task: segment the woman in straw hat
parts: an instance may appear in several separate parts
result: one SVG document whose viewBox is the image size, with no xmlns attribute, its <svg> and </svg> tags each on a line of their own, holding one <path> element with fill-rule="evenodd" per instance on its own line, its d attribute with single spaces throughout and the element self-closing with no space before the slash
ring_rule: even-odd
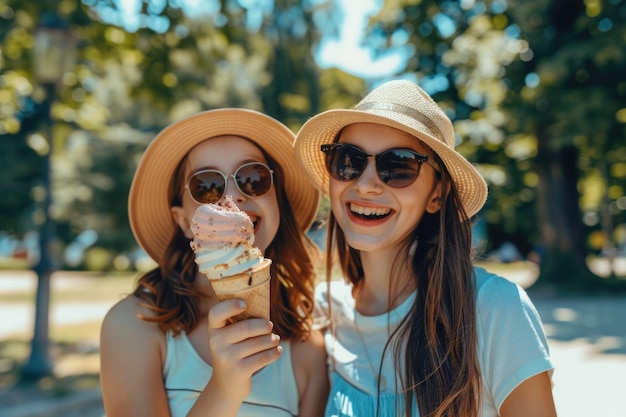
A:
<svg viewBox="0 0 626 417">
<path fill-rule="evenodd" d="M 455 136 L 451 122 L 435 102 L 413 82 L 397 80 L 385 83 L 371 92 L 353 110 L 330 110 L 311 118 L 298 132 L 295 143 L 296 156 L 318 189 L 329 195 L 332 212 L 328 221 L 327 264 L 328 283 L 321 284 L 316 290 L 316 308 L 321 323 L 327 322 L 325 341 L 331 377 L 331 391 L 326 410 L 326 416 L 389 416 L 404 415 L 436 417 L 505 416 L 556 416 L 551 389 L 552 366 L 540 318 L 523 289 L 510 282 L 471 265 L 471 218 L 482 208 L 487 196 L 486 183 L 472 165 L 454 150 Z M 338 256 L 346 280 L 330 280 L 330 268 L 333 256 Z"/>
<path fill-rule="evenodd" d="M 134 416 L 321 416 L 328 391 L 325 352 L 321 335 L 311 329 L 315 272 L 310 255 L 311 244 L 305 234 L 316 212 L 319 194 L 308 182 L 293 157 L 293 133 L 278 121 L 255 111 L 239 109 L 220 109 L 200 113 L 171 125 L 159 133 L 144 153 L 134 177 L 129 196 L 129 216 L 132 230 L 139 244 L 158 264 L 157 268 L 140 277 L 133 293 L 113 307 L 103 322 L 101 338 L 101 385 L 107 417 Z M 190 244 L 190 222 L 199 204 L 220 202 L 227 193 L 255 224 L 255 243 L 272 262 L 270 321 L 256 317 L 227 325 L 229 319 L 245 310 L 245 303 L 240 300 L 218 302 L 209 282 L 198 271 Z M 260 179 L 252 183 L 245 182 L 251 177 Z"/>
</svg>

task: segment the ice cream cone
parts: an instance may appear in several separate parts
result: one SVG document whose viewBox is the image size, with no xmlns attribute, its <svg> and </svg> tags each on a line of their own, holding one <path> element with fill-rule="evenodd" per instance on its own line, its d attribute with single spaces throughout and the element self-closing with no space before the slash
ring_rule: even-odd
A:
<svg viewBox="0 0 626 417">
<path fill-rule="evenodd" d="M 272 261 L 269 259 L 264 259 L 258 266 L 244 273 L 239 274 L 218 279 L 209 280 L 218 299 L 222 301 L 229 299 L 237 298 L 245 300 L 247 306 L 246 311 L 232 318 L 232 322 L 246 319 L 252 317 L 261 317 L 269 320 L 270 296 L 270 266 Z"/>
</svg>

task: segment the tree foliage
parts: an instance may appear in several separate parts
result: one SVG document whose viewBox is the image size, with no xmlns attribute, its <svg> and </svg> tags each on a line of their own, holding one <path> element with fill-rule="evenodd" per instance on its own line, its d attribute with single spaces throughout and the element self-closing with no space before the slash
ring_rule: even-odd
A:
<svg viewBox="0 0 626 417">
<path fill-rule="evenodd" d="M 612 226 L 626 222 L 624 195 L 625 184 L 626 121 L 624 114 L 626 55 L 621 47 L 626 33 L 626 2 L 620 0 L 590 1 L 553 0 L 549 1 L 475 0 L 458 2 L 404 1 L 387 3 L 371 22 L 371 36 L 385 38 L 391 46 L 403 39 L 414 48 L 414 56 L 408 60 L 404 75 L 417 78 L 447 108 L 464 140 L 459 149 L 478 165 L 490 185 L 489 201 L 481 215 L 488 224 L 493 244 L 497 246 L 505 239 L 512 240 L 525 252 L 538 245 L 544 254 L 542 268 L 543 281 L 564 284 L 587 281 L 591 277 L 584 261 L 588 252 L 624 243 L 623 231 Z M 586 193 L 593 185 L 602 187 L 594 193 Z"/>
<path fill-rule="evenodd" d="M 38 227 L 37 214 L 41 204 L 41 162 L 50 148 L 46 142 L 53 137 L 53 206 L 51 212 L 55 222 L 57 237 L 67 244 L 84 230 L 95 230 L 99 236 L 97 245 L 113 251 L 130 251 L 134 246 L 126 215 L 126 200 L 131 178 L 142 151 L 154 135 L 166 125 L 196 112 L 217 107 L 244 107 L 263 111 L 283 121 L 295 130 L 311 115 L 321 110 L 320 76 L 313 57 L 313 46 L 322 36 L 314 21 L 333 11 L 329 2 L 276 1 L 271 7 L 244 6 L 238 1 L 211 1 L 195 3 L 201 9 L 193 10 L 182 1 L 155 2 L 147 0 L 135 2 L 136 9 L 124 10 L 122 2 L 104 0 L 23 2 L 18 0 L 0 0 L 0 52 L 0 94 L 4 102 L 0 110 L 1 154 L 10 169 L 4 171 L 10 197 L 0 202 L 1 228 L 19 236 Z M 32 73 L 34 32 L 41 16 L 52 12 L 67 22 L 78 41 L 79 59 L 74 70 L 66 74 L 56 91 L 51 111 L 53 129 L 48 130 L 46 97 Z M 326 82 L 340 84 L 332 75 Z"/>
<path fill-rule="evenodd" d="M 310 116 L 328 108 L 350 107 L 366 93 L 365 81 L 336 69 L 320 70 L 313 54 L 322 37 L 337 31 L 337 15 L 332 1 L 282 1 L 254 3 L 229 0 L 199 2 L 165 1 L 138 0 L 133 10 L 124 9 L 123 2 L 108 0 L 43 0 L 36 2 L 0 0 L 0 162 L 5 169 L 0 173 L 5 198 L 0 201 L 0 228 L 19 236 L 37 228 L 42 198 L 42 158 L 46 156 L 49 136 L 53 137 L 53 214 L 59 239 L 67 244 L 86 229 L 98 232 L 98 245 L 113 252 L 131 251 L 135 245 L 127 225 L 126 200 L 132 175 L 143 149 L 159 130 L 171 122 L 201 110 L 229 106 L 259 109 L 287 123 L 295 131 Z M 524 254 L 540 247 L 544 255 L 544 280 L 563 285 L 565 281 L 585 280 L 589 276 L 583 260 L 587 254 L 602 250 L 606 253 L 626 241 L 626 107 L 625 54 L 621 46 L 626 38 L 626 4 L 625 0 L 565 1 L 467 0 L 457 1 L 404 0 L 384 3 L 380 11 L 370 21 L 369 38 L 381 54 L 393 48 L 410 48 L 405 70 L 395 76 L 413 78 L 430 91 L 455 122 L 460 151 L 476 163 L 490 185 L 490 197 L 480 216 L 487 224 L 491 248 L 512 240 Z M 46 122 L 48 101 L 32 72 L 34 30 L 45 13 L 55 13 L 67 22 L 78 41 L 79 59 L 74 70 L 64 75 L 51 106 L 52 130 Z"/>
</svg>

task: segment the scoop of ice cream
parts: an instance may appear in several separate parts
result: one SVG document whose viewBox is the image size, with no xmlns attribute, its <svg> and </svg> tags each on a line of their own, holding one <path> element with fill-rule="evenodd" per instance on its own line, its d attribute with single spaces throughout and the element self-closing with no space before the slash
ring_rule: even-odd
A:
<svg viewBox="0 0 626 417">
<path fill-rule="evenodd" d="M 263 259 L 262 252 L 254 246 L 254 226 L 248 215 L 239 209 L 230 196 L 226 196 L 223 201 L 217 204 L 204 204 L 198 207 L 193 217 L 191 227 L 194 237 L 191 246 L 196 255 L 195 259 L 200 271 L 206 275 L 208 279 L 212 280 L 243 273 L 258 265 Z"/>
</svg>

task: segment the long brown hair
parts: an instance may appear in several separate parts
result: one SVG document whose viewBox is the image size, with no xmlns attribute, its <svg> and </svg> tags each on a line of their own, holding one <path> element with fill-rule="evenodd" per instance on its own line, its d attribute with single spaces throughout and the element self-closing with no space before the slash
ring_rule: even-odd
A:
<svg viewBox="0 0 626 417">
<path fill-rule="evenodd" d="M 285 173 L 281 166 L 261 149 L 270 167 L 274 172 L 274 183 L 280 214 L 280 222 L 276 236 L 266 250 L 265 257 L 272 259 L 270 289 L 270 316 L 274 325 L 273 330 L 284 339 L 306 339 L 311 329 L 311 315 L 313 308 L 313 292 L 315 272 L 311 256 L 315 250 L 315 246 L 306 235 L 299 230 L 283 184 Z M 150 317 L 142 316 L 144 320 L 157 323 L 162 331 L 172 331 L 175 335 L 182 331 L 189 333 L 196 327 L 200 319 L 200 305 L 201 295 L 193 288 L 198 271 L 189 241 L 177 226 L 175 232 L 166 250 L 160 265 L 139 278 L 136 288 L 133 292 L 154 315 Z M 184 173 L 187 156 L 179 164 L 170 182 L 168 193 L 171 206 L 181 206 L 184 187 Z"/>
<path fill-rule="evenodd" d="M 426 213 L 413 232 L 411 241 L 407 241 L 401 254 L 397 256 L 393 265 L 394 271 L 400 260 L 410 256 L 411 242 L 418 241 L 412 260 L 413 279 L 416 287 L 416 297 L 409 313 L 394 331 L 384 349 L 384 355 L 391 346 L 393 350 L 396 370 L 403 384 L 405 414 L 409 417 L 415 400 L 422 417 L 477 417 L 480 405 L 481 381 L 477 350 L 477 316 L 475 302 L 476 294 L 472 264 L 471 225 L 453 184 L 443 164 L 436 155 L 432 155 L 441 167 L 441 209 L 435 214 Z M 331 259 L 336 255 L 346 278 L 356 286 L 363 278 L 363 269 L 358 251 L 348 246 L 344 234 L 331 212 L 328 224 L 327 251 L 327 279 L 330 280 Z M 406 364 L 404 369 L 400 369 L 401 363 Z"/>
</svg>

